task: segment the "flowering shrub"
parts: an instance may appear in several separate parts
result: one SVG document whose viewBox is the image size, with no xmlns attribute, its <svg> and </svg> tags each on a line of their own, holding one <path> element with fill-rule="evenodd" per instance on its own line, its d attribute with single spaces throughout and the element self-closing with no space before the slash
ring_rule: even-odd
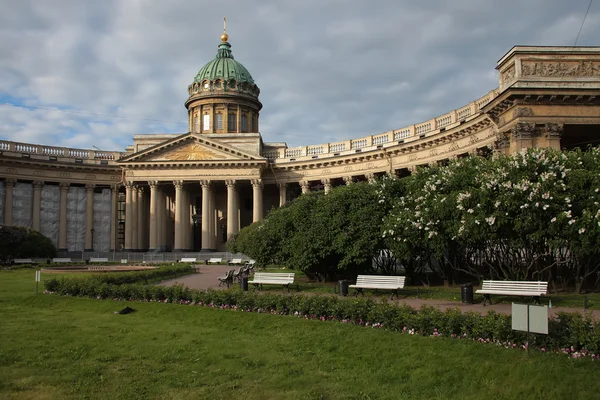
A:
<svg viewBox="0 0 600 400">
<path fill-rule="evenodd" d="M 533 347 L 545 351 L 561 352 L 575 357 L 588 356 L 600 359 L 600 322 L 594 320 L 588 315 L 562 313 L 549 321 L 549 335 L 533 335 L 533 342 L 528 342 L 526 333 L 511 330 L 511 316 L 490 312 L 485 316 L 475 313 L 463 313 L 458 309 L 449 309 L 442 311 L 436 308 L 424 306 L 418 310 L 406 305 L 399 306 L 388 303 L 381 303 L 363 298 L 343 298 L 328 296 L 312 296 L 251 292 L 235 290 L 222 291 L 189 289 L 179 285 L 168 287 L 137 284 L 111 285 L 105 283 L 94 286 L 86 279 L 47 280 L 46 293 L 120 300 L 186 304 L 248 312 L 267 313 L 281 315 L 291 315 L 301 318 L 350 323 L 372 328 L 387 329 L 409 334 L 460 339 L 470 339 L 485 343 L 492 343 L 509 348 L 522 348 Z"/>
<path fill-rule="evenodd" d="M 404 194 L 396 199 L 387 195 L 387 187 L 395 183 L 388 181 L 380 182 L 379 201 L 391 202 L 392 211 L 385 217 L 383 236 L 389 239 L 391 249 L 403 260 L 416 259 L 426 260 L 430 268 L 446 281 L 452 282 L 459 273 L 480 279 L 523 280 L 547 280 L 562 288 L 573 287 L 577 293 L 586 285 L 588 290 L 599 286 L 600 260 L 600 149 L 592 148 L 587 151 L 556 152 L 550 149 L 535 149 L 522 153 L 491 159 L 472 157 L 451 161 L 446 167 L 436 165 L 418 170 L 412 176 L 403 179 Z"/>
</svg>

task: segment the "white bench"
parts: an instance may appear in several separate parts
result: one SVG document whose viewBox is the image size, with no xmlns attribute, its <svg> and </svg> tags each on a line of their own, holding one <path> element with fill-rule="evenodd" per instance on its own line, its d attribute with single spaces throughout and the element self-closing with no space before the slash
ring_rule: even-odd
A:
<svg viewBox="0 0 600 400">
<path fill-rule="evenodd" d="M 221 264 L 222 262 L 222 258 L 211 258 L 205 261 L 206 265 L 211 264 Z"/>
<path fill-rule="evenodd" d="M 180 262 L 184 263 L 188 262 L 189 263 L 195 263 L 197 262 L 197 258 L 182 258 L 181 257 Z"/>
<path fill-rule="evenodd" d="M 360 293 L 364 295 L 363 289 L 377 289 L 392 290 L 392 298 L 398 295 L 398 291 L 404 288 L 405 284 L 405 276 L 392 276 L 370 275 L 358 275 L 356 284 L 348 286 L 355 289 L 355 297 Z"/>
<path fill-rule="evenodd" d="M 260 290 L 263 284 L 267 284 L 282 285 L 289 290 L 289 285 L 294 283 L 295 275 L 294 273 L 262 273 L 256 272 L 253 277 L 253 280 L 248 282 L 258 288 L 260 284 Z"/>
<path fill-rule="evenodd" d="M 13 262 L 15 264 L 32 264 L 34 263 L 32 259 L 28 258 L 27 259 L 23 258 L 25 259 L 14 259 Z"/>
<path fill-rule="evenodd" d="M 68 263 L 72 262 L 72 259 L 70 258 L 53 258 L 52 261 L 54 263 Z"/>
<path fill-rule="evenodd" d="M 118 269 L 114 266 L 91 266 L 87 268 L 89 272 L 90 271 L 103 271 L 116 270 Z"/>
<path fill-rule="evenodd" d="M 108 258 L 90 258 L 89 260 L 90 264 L 92 262 L 107 262 L 109 261 Z"/>
<path fill-rule="evenodd" d="M 239 265 L 243 264 L 243 262 L 241 258 L 235 258 L 237 259 L 233 259 L 228 262 L 229 265 Z"/>
<path fill-rule="evenodd" d="M 536 303 L 539 303 L 539 297 L 547 294 L 548 282 L 542 281 L 506 281 L 484 280 L 482 286 L 483 287 L 475 292 L 478 294 L 483 294 L 484 300 L 483 305 L 485 306 L 487 301 L 492 304 L 490 296 L 494 294 L 512 296 L 529 296 L 533 297 Z"/>
</svg>

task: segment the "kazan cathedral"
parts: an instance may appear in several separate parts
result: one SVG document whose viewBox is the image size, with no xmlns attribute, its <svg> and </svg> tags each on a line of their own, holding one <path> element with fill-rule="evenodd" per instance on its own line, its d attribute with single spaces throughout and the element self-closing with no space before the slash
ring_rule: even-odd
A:
<svg viewBox="0 0 600 400">
<path fill-rule="evenodd" d="M 180 134 L 137 134 L 124 152 L 69 148 L 0 140 L 0 223 L 34 228 L 52 240 L 60 252 L 169 251 L 224 251 L 227 239 L 241 228 L 262 219 L 266 212 L 312 190 L 330 191 L 332 187 L 359 181 L 369 181 L 385 174 L 398 177 L 406 176 L 417 167 L 474 154 L 484 156 L 515 153 L 533 147 L 566 149 L 600 143 L 600 47 L 537 47 L 515 46 L 497 62 L 498 87 L 462 107 L 414 124 L 382 133 L 330 143 L 315 144 L 292 148 L 283 143 L 263 142 L 260 133 L 260 90 L 249 71 L 233 56 L 228 37 L 224 32 L 215 58 L 202 67 L 188 87 L 188 131 Z"/>
</svg>

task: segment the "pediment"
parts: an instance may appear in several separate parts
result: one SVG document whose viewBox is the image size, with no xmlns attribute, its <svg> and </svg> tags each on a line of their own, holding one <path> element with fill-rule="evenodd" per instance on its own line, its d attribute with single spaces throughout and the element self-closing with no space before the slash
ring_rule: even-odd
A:
<svg viewBox="0 0 600 400">
<path fill-rule="evenodd" d="M 203 138 L 199 135 L 195 134 L 186 134 L 174 139 L 151 147 L 123 158 L 119 161 L 126 163 L 171 162 L 200 162 L 223 161 L 241 161 L 264 160 L 263 157 L 244 152 L 237 148 L 215 140 Z"/>
</svg>

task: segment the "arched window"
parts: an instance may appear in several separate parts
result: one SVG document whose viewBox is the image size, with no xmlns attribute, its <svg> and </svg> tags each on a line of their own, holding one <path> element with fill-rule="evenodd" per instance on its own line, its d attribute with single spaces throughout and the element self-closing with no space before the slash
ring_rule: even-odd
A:
<svg viewBox="0 0 600 400">
<path fill-rule="evenodd" d="M 237 117 L 236 113 L 231 113 L 231 111 L 228 115 L 228 130 L 230 131 L 234 131 L 234 133 L 237 129 L 236 122 L 237 122 L 236 115 Z"/>
<path fill-rule="evenodd" d="M 241 130 L 242 132 L 246 132 L 248 131 L 247 122 L 247 115 L 243 114 L 241 117 Z"/>
</svg>

